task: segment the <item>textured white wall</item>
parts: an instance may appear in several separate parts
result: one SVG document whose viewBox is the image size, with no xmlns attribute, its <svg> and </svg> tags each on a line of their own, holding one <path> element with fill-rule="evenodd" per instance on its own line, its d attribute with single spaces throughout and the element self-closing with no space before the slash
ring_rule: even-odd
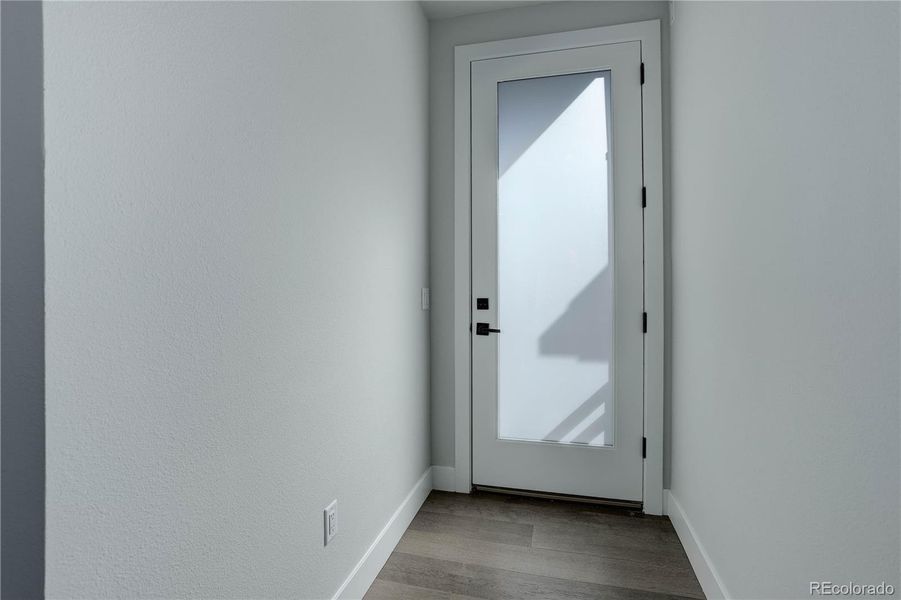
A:
<svg viewBox="0 0 901 600">
<path fill-rule="evenodd" d="M 809 580 L 899 583 L 899 181 L 899 7 L 898 3 L 679 3 L 671 32 L 672 99 L 673 391 L 672 489 L 731 595 L 737 598 L 807 598 Z"/>
<path fill-rule="evenodd" d="M 47 472 L 46 590 L 48 598 L 161 597 L 331 597 L 429 463 L 427 314 L 420 311 L 420 288 L 427 282 L 426 119 L 427 26 L 417 3 L 48 3 L 45 7 Z M 340 530 L 331 545 L 323 548 L 321 508 L 338 498 Z"/>
<path fill-rule="evenodd" d="M 430 266 L 432 293 L 431 348 L 432 462 L 437 465 L 454 466 L 454 329 L 453 308 L 454 286 L 453 104 L 454 46 L 534 35 L 656 19 L 661 19 L 663 43 L 664 124 L 667 131 L 668 73 L 666 55 L 669 15 L 667 2 L 625 1 L 560 2 L 515 8 L 430 22 L 430 98 Z M 667 151 L 664 156 L 667 170 L 669 156 Z M 664 138 L 664 149 L 669 141 Z"/>
</svg>

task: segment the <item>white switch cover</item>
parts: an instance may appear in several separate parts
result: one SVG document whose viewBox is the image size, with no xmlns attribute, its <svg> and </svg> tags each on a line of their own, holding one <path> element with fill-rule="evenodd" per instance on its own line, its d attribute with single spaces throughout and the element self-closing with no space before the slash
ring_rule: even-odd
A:
<svg viewBox="0 0 901 600">
<path fill-rule="evenodd" d="M 335 500 L 324 509 L 324 542 L 326 546 L 337 533 L 337 500 Z"/>
<path fill-rule="evenodd" d="M 430 310 L 430 288 L 424 287 L 421 292 L 421 302 L 422 310 Z"/>
</svg>

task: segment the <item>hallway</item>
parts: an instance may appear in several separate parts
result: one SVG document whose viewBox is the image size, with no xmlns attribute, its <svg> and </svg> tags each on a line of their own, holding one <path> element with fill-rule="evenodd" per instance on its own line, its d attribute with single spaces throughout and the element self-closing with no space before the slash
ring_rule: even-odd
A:
<svg viewBox="0 0 901 600">
<path fill-rule="evenodd" d="M 2 173 L 0 177 L 0 393 L 0 600 L 535 600 L 813 600 L 901 595 L 901 0 L 812 2 L 609 0 L 474 0 L 117 2 L 0 0 Z"/>
<path fill-rule="evenodd" d="M 668 517 L 650 517 L 631 511 L 592 505 L 479 492 L 469 495 L 432 491 L 367 594 L 365 600 L 490 598 L 495 599 L 561 599 L 662 600 L 666 598 L 705 598 Z"/>
</svg>

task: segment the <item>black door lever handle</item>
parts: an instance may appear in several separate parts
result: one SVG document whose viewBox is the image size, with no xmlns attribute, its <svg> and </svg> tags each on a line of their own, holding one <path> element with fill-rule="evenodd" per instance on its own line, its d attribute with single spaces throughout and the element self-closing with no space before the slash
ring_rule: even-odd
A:
<svg viewBox="0 0 901 600">
<path fill-rule="evenodd" d="M 501 329 L 491 328 L 489 323 L 476 323 L 476 335 L 488 336 L 491 333 L 500 333 Z"/>
</svg>

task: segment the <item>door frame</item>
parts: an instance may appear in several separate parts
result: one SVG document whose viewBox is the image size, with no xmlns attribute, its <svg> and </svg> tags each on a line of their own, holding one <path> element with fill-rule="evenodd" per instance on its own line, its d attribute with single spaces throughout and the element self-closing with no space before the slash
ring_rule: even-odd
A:
<svg viewBox="0 0 901 600">
<path fill-rule="evenodd" d="M 541 52 L 633 41 L 640 42 L 645 81 L 642 87 L 643 151 L 643 168 L 647 202 L 644 215 L 644 281 L 647 330 L 644 339 L 644 430 L 647 443 L 643 477 L 643 511 L 649 514 L 663 514 L 663 393 L 664 389 L 663 216 L 662 109 L 660 34 L 660 20 L 641 22 L 458 46 L 455 47 L 454 98 L 454 337 L 455 492 L 470 493 L 472 486 L 472 416 L 471 257 L 471 63 L 475 61 Z"/>
</svg>

